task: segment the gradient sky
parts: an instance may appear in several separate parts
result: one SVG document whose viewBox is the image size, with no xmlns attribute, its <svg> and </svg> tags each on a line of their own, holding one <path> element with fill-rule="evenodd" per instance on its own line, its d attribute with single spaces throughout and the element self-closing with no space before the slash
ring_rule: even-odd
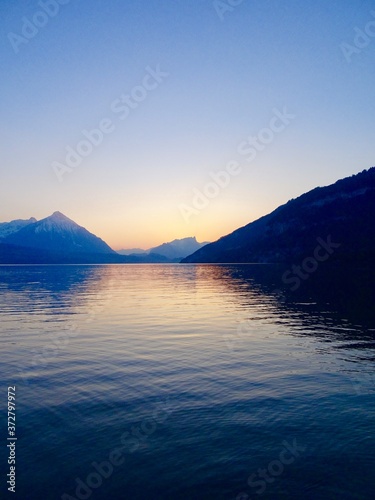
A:
<svg viewBox="0 0 375 500">
<path fill-rule="evenodd" d="M 281 204 L 319 185 L 324 185 L 374 166 L 375 66 L 375 22 L 372 28 L 373 33 L 351 57 L 345 57 L 340 44 L 345 42 L 354 46 L 355 28 L 364 29 L 370 21 L 375 21 L 375 1 L 357 0 L 246 0 L 218 16 L 219 3 L 208 0 L 70 0 L 26 43 L 11 43 L 10 33 L 21 36 L 25 15 L 30 21 L 41 8 L 37 1 L 2 0 L 0 4 L 1 119 L 0 196 L 1 204 L 0 221 L 30 217 L 43 218 L 58 210 L 104 239 L 114 248 L 149 247 L 177 238 L 195 235 L 199 241 L 213 240 L 269 212 Z M 75 148 L 84 137 L 81 131 L 95 129 L 106 118 L 110 119 L 113 129 L 82 163 L 59 182 L 52 168 L 53 162 L 65 163 L 67 145 Z M 238 161 L 242 170 L 207 206 L 186 221 L 181 214 L 181 203 L 192 207 L 193 189 L 203 190 L 210 181 L 210 172 L 223 170 L 229 161 Z M 268 126 L 276 109 L 285 108 L 296 117 L 250 163 L 238 151 L 239 144 Z M 168 74 L 122 121 L 112 108 L 113 102 L 142 83 L 148 67 L 158 67 Z M 36 18 L 43 24 L 43 15 Z"/>
</svg>

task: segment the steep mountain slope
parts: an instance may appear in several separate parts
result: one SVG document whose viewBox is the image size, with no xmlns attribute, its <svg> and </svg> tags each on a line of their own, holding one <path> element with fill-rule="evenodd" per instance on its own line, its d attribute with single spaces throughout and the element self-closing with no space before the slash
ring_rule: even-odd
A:
<svg viewBox="0 0 375 500">
<path fill-rule="evenodd" d="M 181 261 L 185 263 L 253 262 L 257 263 L 280 262 L 292 262 L 309 256 L 317 246 L 317 237 L 325 240 L 330 236 L 336 246 L 332 256 L 333 260 L 364 262 L 375 262 L 375 167 L 356 175 L 339 181 L 327 187 L 317 188 L 283 205 L 270 214 L 261 218 L 206 246 Z"/>
<path fill-rule="evenodd" d="M 96 254 L 115 254 L 115 252 L 102 240 L 59 212 L 55 212 L 54 214 L 46 218 L 28 225 L 18 231 L 11 234 L 2 240 L 3 243 L 38 249 L 67 254 L 87 253 Z"/>
</svg>

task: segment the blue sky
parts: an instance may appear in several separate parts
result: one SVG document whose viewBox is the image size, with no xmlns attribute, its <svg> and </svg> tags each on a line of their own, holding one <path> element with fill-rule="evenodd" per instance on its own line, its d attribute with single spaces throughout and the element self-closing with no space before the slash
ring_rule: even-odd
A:
<svg viewBox="0 0 375 500">
<path fill-rule="evenodd" d="M 1 108 L 0 221 L 32 217 L 43 218 L 57 209 L 106 240 L 112 247 L 150 247 L 175 238 L 196 235 L 199 240 L 213 240 L 273 210 L 277 206 L 319 185 L 325 185 L 374 165 L 375 21 L 375 2 L 365 0 L 315 1 L 246 0 L 242 2 L 194 0 L 100 1 L 71 0 L 55 8 L 57 15 L 42 14 L 41 2 L 1 0 L 0 6 Z M 84 136 L 104 123 L 108 126 L 86 157 L 74 169 L 66 163 L 67 146 L 76 151 Z M 224 187 L 208 188 L 213 172 L 223 171 L 230 161 L 239 165 L 236 175 L 228 174 Z M 239 145 L 260 134 L 265 139 L 252 161 L 239 153 Z M 287 125 L 272 136 L 266 135 L 276 111 L 294 116 Z M 196 193 L 207 190 L 215 195 L 197 205 Z M 68 168 L 59 177 L 53 167 L 56 162 Z M 28 39 L 22 34 L 28 21 L 38 28 L 27 27 Z M 343 41 L 356 50 L 343 53 Z M 162 75 L 153 80 L 144 77 L 154 73 Z M 358 39 L 358 29 L 366 33 Z M 120 100 L 124 111 L 119 113 Z"/>
</svg>

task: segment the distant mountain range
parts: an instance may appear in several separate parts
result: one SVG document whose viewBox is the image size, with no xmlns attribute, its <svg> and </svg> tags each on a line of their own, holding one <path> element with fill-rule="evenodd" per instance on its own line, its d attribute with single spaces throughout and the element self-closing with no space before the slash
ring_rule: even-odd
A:
<svg viewBox="0 0 375 500">
<path fill-rule="evenodd" d="M 64 253 L 85 253 L 114 254 L 115 252 L 102 240 L 74 222 L 60 212 L 55 212 L 50 216 L 39 221 L 34 219 L 30 219 L 27 224 L 2 239 L 4 243 L 26 247 Z"/>
<path fill-rule="evenodd" d="M 149 252 L 163 255 L 170 259 L 178 259 L 180 260 L 195 252 L 207 244 L 209 242 L 198 243 L 195 237 L 190 237 L 182 239 L 176 239 L 169 243 L 165 243 L 159 246 L 152 248 Z"/>
<path fill-rule="evenodd" d="M 117 251 L 118 254 L 123 255 L 130 255 L 134 254 L 139 255 L 150 253 L 148 252 L 150 251 L 139 248 L 131 248 L 127 249 L 122 249 Z"/>
<path fill-rule="evenodd" d="M 59 212 L 55 212 L 50 216 L 39 221 L 34 218 L 26 220 L 17 220 L 0 224 L 0 264 L 26 264 L 85 263 L 165 263 L 178 262 L 184 257 L 203 246 L 197 242 L 195 238 L 186 238 L 182 240 L 177 240 L 146 251 L 135 249 L 123 255 L 116 252 L 101 239 Z"/>
<path fill-rule="evenodd" d="M 172 261 L 177 262 L 198 250 L 209 242 L 198 243 L 195 237 L 188 237 L 181 239 L 176 239 L 172 241 L 150 249 L 149 250 L 135 249 L 129 249 L 119 250 L 118 253 L 122 255 L 134 255 L 154 254 L 161 255 Z"/>
<path fill-rule="evenodd" d="M 55 212 L 50 216 L 39 221 L 34 218 L 27 220 L 18 220 L 0 224 L 0 263 L 17 263 L 21 264 L 46 263 L 82 263 L 117 262 L 119 256 L 102 240 L 74 222 L 60 212 Z"/>
<path fill-rule="evenodd" d="M 10 222 L 0 223 L 0 240 L 6 238 L 14 233 L 18 232 L 19 231 L 25 227 L 38 221 L 34 218 L 31 218 L 27 220 L 18 219 L 20 220 L 15 220 Z"/>
<path fill-rule="evenodd" d="M 339 181 L 327 187 L 319 187 L 281 206 L 271 213 L 237 230 L 213 243 L 209 244 L 182 260 L 183 263 L 296 263 L 311 256 L 322 241 L 331 249 L 331 262 L 338 261 L 375 263 L 375 167 Z"/>
<path fill-rule="evenodd" d="M 199 243 L 192 237 L 172 241 L 146 251 L 140 249 L 124 250 L 117 253 L 101 239 L 59 212 L 39 221 L 34 218 L 0 223 L 0 264 L 140 263 L 169 263 L 173 262 L 192 263 L 295 263 L 316 254 L 318 246 L 329 250 L 330 262 L 375 263 L 375 167 L 356 175 L 346 178 L 327 187 L 317 188 L 281 206 L 271 213 L 237 230 L 213 243 Z"/>
</svg>

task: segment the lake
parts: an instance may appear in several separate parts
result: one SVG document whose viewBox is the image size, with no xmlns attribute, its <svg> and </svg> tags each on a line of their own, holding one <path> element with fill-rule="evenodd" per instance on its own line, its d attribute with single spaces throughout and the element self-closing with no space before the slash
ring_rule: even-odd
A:
<svg viewBox="0 0 375 500">
<path fill-rule="evenodd" d="M 1 392 L 2 401 L 1 498 L 48 499 L 209 499 L 371 499 L 375 493 L 375 270 L 322 266 L 294 291 L 282 283 L 283 268 L 271 265 L 140 265 L 66 266 L 0 266 Z M 7 492 L 6 477 L 8 470 L 6 403 L 8 386 L 16 386 L 16 495 Z"/>
</svg>

